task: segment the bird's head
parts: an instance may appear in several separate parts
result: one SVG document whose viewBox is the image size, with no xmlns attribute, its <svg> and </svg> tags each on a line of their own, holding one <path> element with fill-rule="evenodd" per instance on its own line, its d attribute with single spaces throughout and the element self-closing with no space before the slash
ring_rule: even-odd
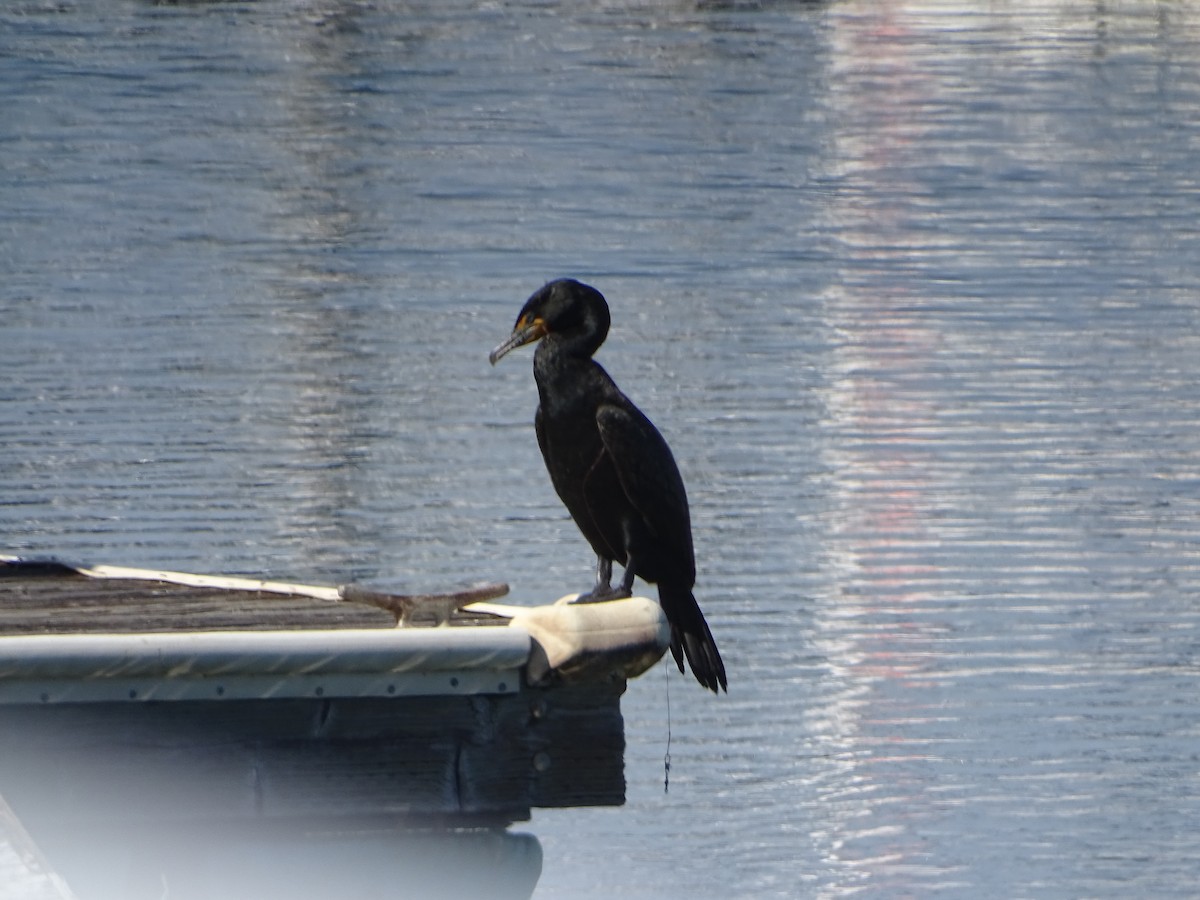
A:
<svg viewBox="0 0 1200 900">
<path fill-rule="evenodd" d="M 604 341 L 610 325 L 610 315 L 606 301 L 599 291 L 587 285 L 571 279 L 560 279 L 548 283 L 532 295 L 524 304 L 509 338 L 490 352 L 489 359 L 493 366 L 510 351 L 548 336 L 560 337 L 574 347 L 590 356 Z"/>
</svg>

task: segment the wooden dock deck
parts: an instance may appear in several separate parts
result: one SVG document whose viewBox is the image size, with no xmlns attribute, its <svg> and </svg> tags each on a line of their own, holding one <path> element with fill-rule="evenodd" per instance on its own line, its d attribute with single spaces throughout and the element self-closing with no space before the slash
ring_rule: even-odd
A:
<svg viewBox="0 0 1200 900">
<path fill-rule="evenodd" d="M 529 818 L 531 808 L 624 803 L 624 735 L 619 703 L 627 681 L 655 663 L 667 648 L 667 627 L 657 604 L 644 598 L 586 605 L 502 606 L 492 602 L 507 590 L 495 584 L 442 595 L 406 596 L 360 588 L 316 586 L 0 558 L 0 794 L 34 833 L 42 822 L 322 820 L 371 817 L 422 824 L 504 824 Z"/>
</svg>

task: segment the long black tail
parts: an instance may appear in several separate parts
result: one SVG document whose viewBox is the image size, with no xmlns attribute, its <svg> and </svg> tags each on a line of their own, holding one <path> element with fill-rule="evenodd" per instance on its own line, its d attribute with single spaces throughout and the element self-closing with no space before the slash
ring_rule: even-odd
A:
<svg viewBox="0 0 1200 900">
<path fill-rule="evenodd" d="M 684 672 L 684 659 L 685 655 L 694 676 L 701 685 L 718 694 L 718 688 L 727 691 L 727 679 L 724 664 L 708 625 L 689 587 L 663 582 L 658 584 L 660 604 L 671 627 L 671 650 L 680 672 Z"/>
</svg>

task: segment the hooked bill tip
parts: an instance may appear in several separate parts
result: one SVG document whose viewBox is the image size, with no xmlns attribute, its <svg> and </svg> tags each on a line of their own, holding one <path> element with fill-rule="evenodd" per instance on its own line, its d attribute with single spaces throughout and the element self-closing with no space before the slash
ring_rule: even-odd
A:
<svg viewBox="0 0 1200 900">
<path fill-rule="evenodd" d="M 488 359 L 492 366 L 496 365 L 498 361 L 514 348 L 520 345 L 520 339 L 521 335 L 515 333 L 502 343 L 490 351 Z"/>
<path fill-rule="evenodd" d="M 519 325 L 507 339 L 491 351 L 489 355 L 489 361 L 493 366 L 503 357 L 512 350 L 538 339 L 546 333 L 540 320 L 523 327 Z"/>
</svg>

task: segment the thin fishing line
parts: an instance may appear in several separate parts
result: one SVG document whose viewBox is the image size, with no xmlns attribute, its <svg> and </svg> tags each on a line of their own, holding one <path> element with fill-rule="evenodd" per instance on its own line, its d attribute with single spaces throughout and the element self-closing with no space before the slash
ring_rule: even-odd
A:
<svg viewBox="0 0 1200 900">
<path fill-rule="evenodd" d="M 663 669 L 665 677 L 665 686 L 667 730 L 666 749 L 663 762 L 664 766 L 664 794 L 669 793 L 669 782 L 671 763 L 671 755 L 670 750 L 672 737 L 671 726 L 670 683 L 670 666 L 663 665 Z"/>
</svg>

